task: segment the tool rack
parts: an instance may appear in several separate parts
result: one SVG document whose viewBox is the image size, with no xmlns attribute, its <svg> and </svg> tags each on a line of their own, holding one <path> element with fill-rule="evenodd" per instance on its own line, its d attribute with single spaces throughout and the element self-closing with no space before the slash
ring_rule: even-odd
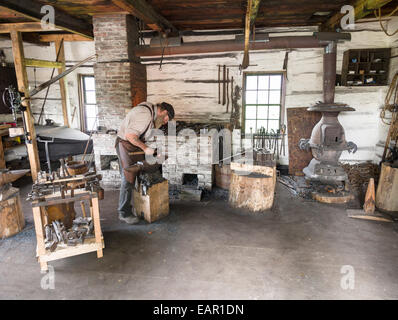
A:
<svg viewBox="0 0 398 320">
<path fill-rule="evenodd" d="M 91 252 L 97 252 L 97 257 L 102 259 L 104 244 L 100 223 L 99 200 L 98 192 L 94 191 L 76 188 L 79 184 L 79 177 L 72 179 L 67 179 L 68 181 L 73 180 L 72 185 L 75 187 L 65 191 L 58 191 L 49 195 L 45 195 L 39 199 L 33 200 L 32 205 L 33 214 L 37 243 L 36 255 L 42 271 L 48 271 L 48 262 Z M 94 226 L 94 238 L 85 239 L 83 244 L 78 244 L 75 246 L 58 246 L 53 252 L 45 249 L 45 237 L 44 228 L 48 223 L 48 218 L 45 207 L 53 205 L 73 202 L 89 201 L 90 207 L 90 213 Z"/>
</svg>

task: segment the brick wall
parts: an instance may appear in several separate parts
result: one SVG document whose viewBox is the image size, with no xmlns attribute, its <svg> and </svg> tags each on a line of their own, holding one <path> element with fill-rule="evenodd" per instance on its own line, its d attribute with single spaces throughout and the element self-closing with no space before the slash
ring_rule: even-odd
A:
<svg viewBox="0 0 398 320">
<path fill-rule="evenodd" d="M 147 99 L 147 81 L 146 66 L 140 63 L 140 59 L 134 56 L 134 46 L 138 44 L 138 32 L 135 18 L 131 15 L 119 14 L 112 14 L 104 16 L 94 16 L 93 21 L 95 48 L 97 56 L 97 60 L 94 68 L 94 72 L 96 83 L 96 94 L 98 110 L 98 125 L 104 127 L 108 130 L 113 129 L 118 130 L 121 122 L 124 118 L 127 112 L 134 106 Z M 94 137 L 94 149 L 97 168 L 101 167 L 101 160 L 105 156 L 116 155 L 114 144 L 115 136 L 110 136 L 103 134 L 99 134 Z M 103 181 L 105 185 L 118 183 L 118 177 L 119 173 L 111 170 L 101 170 L 103 177 Z"/>
</svg>

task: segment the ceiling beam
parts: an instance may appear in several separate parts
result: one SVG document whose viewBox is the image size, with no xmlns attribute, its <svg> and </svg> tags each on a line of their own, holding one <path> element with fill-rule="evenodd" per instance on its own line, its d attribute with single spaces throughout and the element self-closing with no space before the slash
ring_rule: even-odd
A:
<svg viewBox="0 0 398 320">
<path fill-rule="evenodd" d="M 54 13 L 55 17 L 54 21 L 55 27 L 77 34 L 91 38 L 93 38 L 92 26 L 88 22 L 74 17 L 55 7 Z M 26 1 L 20 0 L 0 0 L 0 6 L 6 8 L 10 11 L 14 13 L 25 17 L 34 21 L 38 21 L 40 22 L 43 16 L 41 12 L 42 4 L 38 3 L 34 1 L 29 1 L 29 4 L 27 5 Z"/>
<path fill-rule="evenodd" d="M 139 57 L 157 56 L 159 57 L 163 55 L 166 56 L 172 55 L 191 54 L 225 52 L 242 51 L 244 48 L 244 42 L 235 40 L 220 40 L 216 41 L 204 41 L 184 43 L 180 46 L 163 48 L 159 47 L 151 47 L 147 45 L 143 46 L 136 46 L 134 49 L 135 55 Z M 256 42 L 250 43 L 250 50 L 281 49 L 308 48 L 320 48 L 325 46 L 326 42 L 319 41 L 315 36 L 284 36 L 282 37 L 270 37 L 270 41 L 266 42 Z"/>
<path fill-rule="evenodd" d="M 374 11 L 374 10 L 378 9 L 391 2 L 393 0 L 357 0 L 351 5 L 354 7 L 355 15 L 355 20 L 359 20 L 359 19 L 363 18 Z M 346 13 L 343 14 L 339 12 L 334 15 L 327 21 L 323 24 L 322 24 L 320 29 L 324 31 L 328 30 L 333 31 L 340 27 L 340 23 L 341 19 Z"/>
<path fill-rule="evenodd" d="M 247 10 L 246 14 L 245 25 L 245 39 L 244 56 L 242 64 L 242 69 L 246 69 L 249 65 L 249 54 L 250 34 L 251 30 L 253 26 L 254 26 L 261 0 L 248 0 Z"/>
<path fill-rule="evenodd" d="M 176 34 L 178 31 L 169 21 L 155 11 L 152 6 L 148 4 L 145 0 L 112 0 L 113 5 L 114 4 L 123 10 L 126 11 L 142 20 L 147 24 L 149 28 L 167 34 Z"/>
<path fill-rule="evenodd" d="M 91 41 L 93 40 L 80 35 L 74 34 L 40 34 L 39 36 L 39 40 L 43 42 L 54 42 L 59 41 L 63 39 L 65 43 L 66 42 L 83 41 Z"/>
<path fill-rule="evenodd" d="M 0 33 L 11 33 L 11 31 L 28 32 L 38 32 L 49 31 L 47 30 L 43 30 L 40 22 L 22 22 L 18 23 L 8 23 L 0 24 Z M 58 29 L 54 29 L 58 31 L 60 30 Z"/>
</svg>

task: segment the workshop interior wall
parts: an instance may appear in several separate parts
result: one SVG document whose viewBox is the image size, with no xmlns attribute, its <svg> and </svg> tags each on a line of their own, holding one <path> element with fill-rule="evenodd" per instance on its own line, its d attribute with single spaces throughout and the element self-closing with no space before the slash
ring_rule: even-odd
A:
<svg viewBox="0 0 398 320">
<path fill-rule="evenodd" d="M 168 101 L 175 107 L 177 119 L 194 122 L 227 122 L 230 116 L 226 111 L 226 106 L 218 105 L 218 65 L 238 65 L 242 62 L 243 54 L 239 52 L 166 57 L 163 61 L 162 70 L 158 70 L 160 58 L 143 58 L 143 63 L 147 65 L 147 76 L 148 100 L 152 102 Z M 336 87 L 336 102 L 344 102 L 355 108 L 356 112 L 340 114 L 340 120 L 346 131 L 347 141 L 354 141 L 358 146 L 358 152 L 354 155 L 344 152 L 341 161 L 379 161 L 386 134 L 386 128 L 379 119 L 379 113 L 389 86 L 378 86 L 376 87 Z M 285 108 L 307 107 L 322 99 L 322 49 L 290 49 L 287 73 Z M 352 41 L 338 45 L 337 73 L 341 72 L 343 52 L 348 49 L 361 48 L 373 48 L 393 47 L 392 55 L 397 54 L 397 36 L 389 37 L 382 32 L 377 21 L 367 23 L 357 23 L 356 30 L 352 32 Z M 275 71 L 282 71 L 285 54 L 285 50 L 251 51 L 250 62 L 251 66 L 246 71 L 262 72 Z M 93 74 L 92 62 L 88 62 L 84 68 L 79 68 L 67 77 L 70 104 L 69 117 L 72 127 L 80 128 L 78 88 L 78 74 Z M 94 53 L 94 42 L 65 42 L 67 68 Z M 43 117 L 52 119 L 58 123 L 63 124 L 59 85 L 54 83 L 50 90 Z M 24 45 L 26 57 L 50 60 L 55 60 L 55 52 L 54 45 L 43 47 L 26 43 Z M 42 69 L 36 68 L 36 86 L 48 80 L 51 75 L 51 69 Z M 32 100 L 33 112 L 36 120 L 38 119 L 45 91 Z M 232 39 L 234 36 L 196 37 L 184 37 L 184 42 L 225 39 Z M 235 84 L 242 88 L 243 78 L 238 68 L 230 68 L 230 76 L 234 77 Z M 12 63 L 11 41 L 0 41 L 0 48 L 4 49 L 8 61 Z M 309 35 L 313 30 L 306 28 L 309 32 L 292 32 L 275 34 L 275 36 L 284 35 Z M 35 84 L 33 68 L 28 68 L 29 84 L 33 88 Z M 398 59 L 392 59 L 390 77 L 398 70 Z M 288 164 L 288 154 L 279 161 L 283 164 Z M 398 18 L 395 18 L 388 30 L 393 30 Z M 241 99 L 239 105 L 243 104 Z"/>
</svg>

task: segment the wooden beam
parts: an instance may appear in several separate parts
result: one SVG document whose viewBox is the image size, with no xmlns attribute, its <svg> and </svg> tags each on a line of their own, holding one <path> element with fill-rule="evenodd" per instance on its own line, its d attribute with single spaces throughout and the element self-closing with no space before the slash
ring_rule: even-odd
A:
<svg viewBox="0 0 398 320">
<path fill-rule="evenodd" d="M 34 119 L 31 111 L 29 98 L 29 94 L 28 79 L 26 70 L 25 61 L 22 38 L 20 31 L 11 30 L 12 47 L 14 62 L 18 85 L 18 90 L 24 94 L 24 98 L 22 105 L 27 108 L 23 113 L 24 121 L 25 119 L 26 128 L 29 133 L 29 138 L 31 141 L 26 143 L 30 163 L 31 173 L 33 181 L 36 181 L 38 173 L 40 170 L 40 165 L 34 123 Z"/>
<path fill-rule="evenodd" d="M 47 30 L 43 30 L 40 22 L 25 22 L 21 23 L 8 23 L 0 24 L 0 33 L 11 33 L 11 31 L 28 32 L 38 32 L 49 31 Z M 59 29 L 55 29 L 54 31 L 59 31 Z"/>
<path fill-rule="evenodd" d="M 55 17 L 54 21 L 55 27 L 77 34 L 93 38 L 92 25 L 86 21 L 74 17 L 70 15 L 59 9 L 55 8 L 54 13 Z M 44 5 L 34 1 L 29 1 L 29 5 L 23 0 L 2 0 L 1 2 L 2 6 L 7 8 L 9 12 L 10 11 L 18 15 L 21 15 L 25 17 L 34 21 L 40 22 L 44 15 L 41 12 L 41 8 Z"/>
<path fill-rule="evenodd" d="M 253 26 L 254 26 L 261 0 L 248 0 L 246 15 L 245 22 L 245 39 L 244 56 L 242 64 L 242 69 L 246 69 L 249 65 L 250 64 L 249 59 L 249 54 L 250 34 L 251 30 Z"/>
<path fill-rule="evenodd" d="M 48 60 L 31 59 L 25 58 L 25 66 L 27 67 L 31 67 L 50 68 L 61 68 L 63 64 L 61 62 L 47 61 Z"/>
<path fill-rule="evenodd" d="M 150 28 L 154 30 L 159 31 L 166 34 L 176 34 L 178 31 L 169 21 L 155 11 L 152 6 L 148 4 L 145 0 L 112 0 L 112 3 L 124 10 L 144 21 L 148 26 Z"/>
<path fill-rule="evenodd" d="M 135 55 L 139 57 L 159 56 L 180 55 L 206 53 L 241 51 L 244 49 L 244 41 L 228 40 L 219 40 L 217 41 L 207 41 L 191 42 L 185 43 L 180 46 L 163 48 L 164 50 L 160 47 L 151 47 L 147 45 L 141 46 L 136 46 L 134 49 Z M 279 49 L 310 48 L 322 48 L 327 44 L 321 42 L 313 36 L 285 36 L 283 37 L 271 37 L 269 42 L 264 42 L 250 43 L 250 50 Z"/>
<path fill-rule="evenodd" d="M 59 82 L 61 95 L 64 124 L 65 126 L 69 127 L 68 108 L 69 104 L 68 93 L 66 82 L 66 78 L 64 77 L 59 80 Z M 64 42 L 61 40 L 57 40 L 55 43 L 56 55 L 58 55 L 58 59 L 57 61 L 61 63 L 61 67 L 59 68 L 58 69 L 58 74 L 62 73 L 66 70 L 65 65 L 65 57 Z"/>
<path fill-rule="evenodd" d="M 352 4 L 355 12 L 355 20 L 359 20 L 359 19 L 363 18 L 374 11 L 374 10 L 378 9 L 391 2 L 393 0 L 357 0 Z M 338 12 L 322 25 L 320 29 L 325 31 L 328 30 L 335 31 L 335 29 L 340 28 L 340 24 L 341 18 L 347 13 L 341 14 L 343 13 Z"/>
<path fill-rule="evenodd" d="M 39 36 L 39 40 L 43 42 L 54 42 L 59 41 L 63 39 L 65 43 L 66 42 L 83 41 L 94 41 L 92 40 L 94 39 L 83 36 L 75 34 L 40 34 Z"/>
</svg>

